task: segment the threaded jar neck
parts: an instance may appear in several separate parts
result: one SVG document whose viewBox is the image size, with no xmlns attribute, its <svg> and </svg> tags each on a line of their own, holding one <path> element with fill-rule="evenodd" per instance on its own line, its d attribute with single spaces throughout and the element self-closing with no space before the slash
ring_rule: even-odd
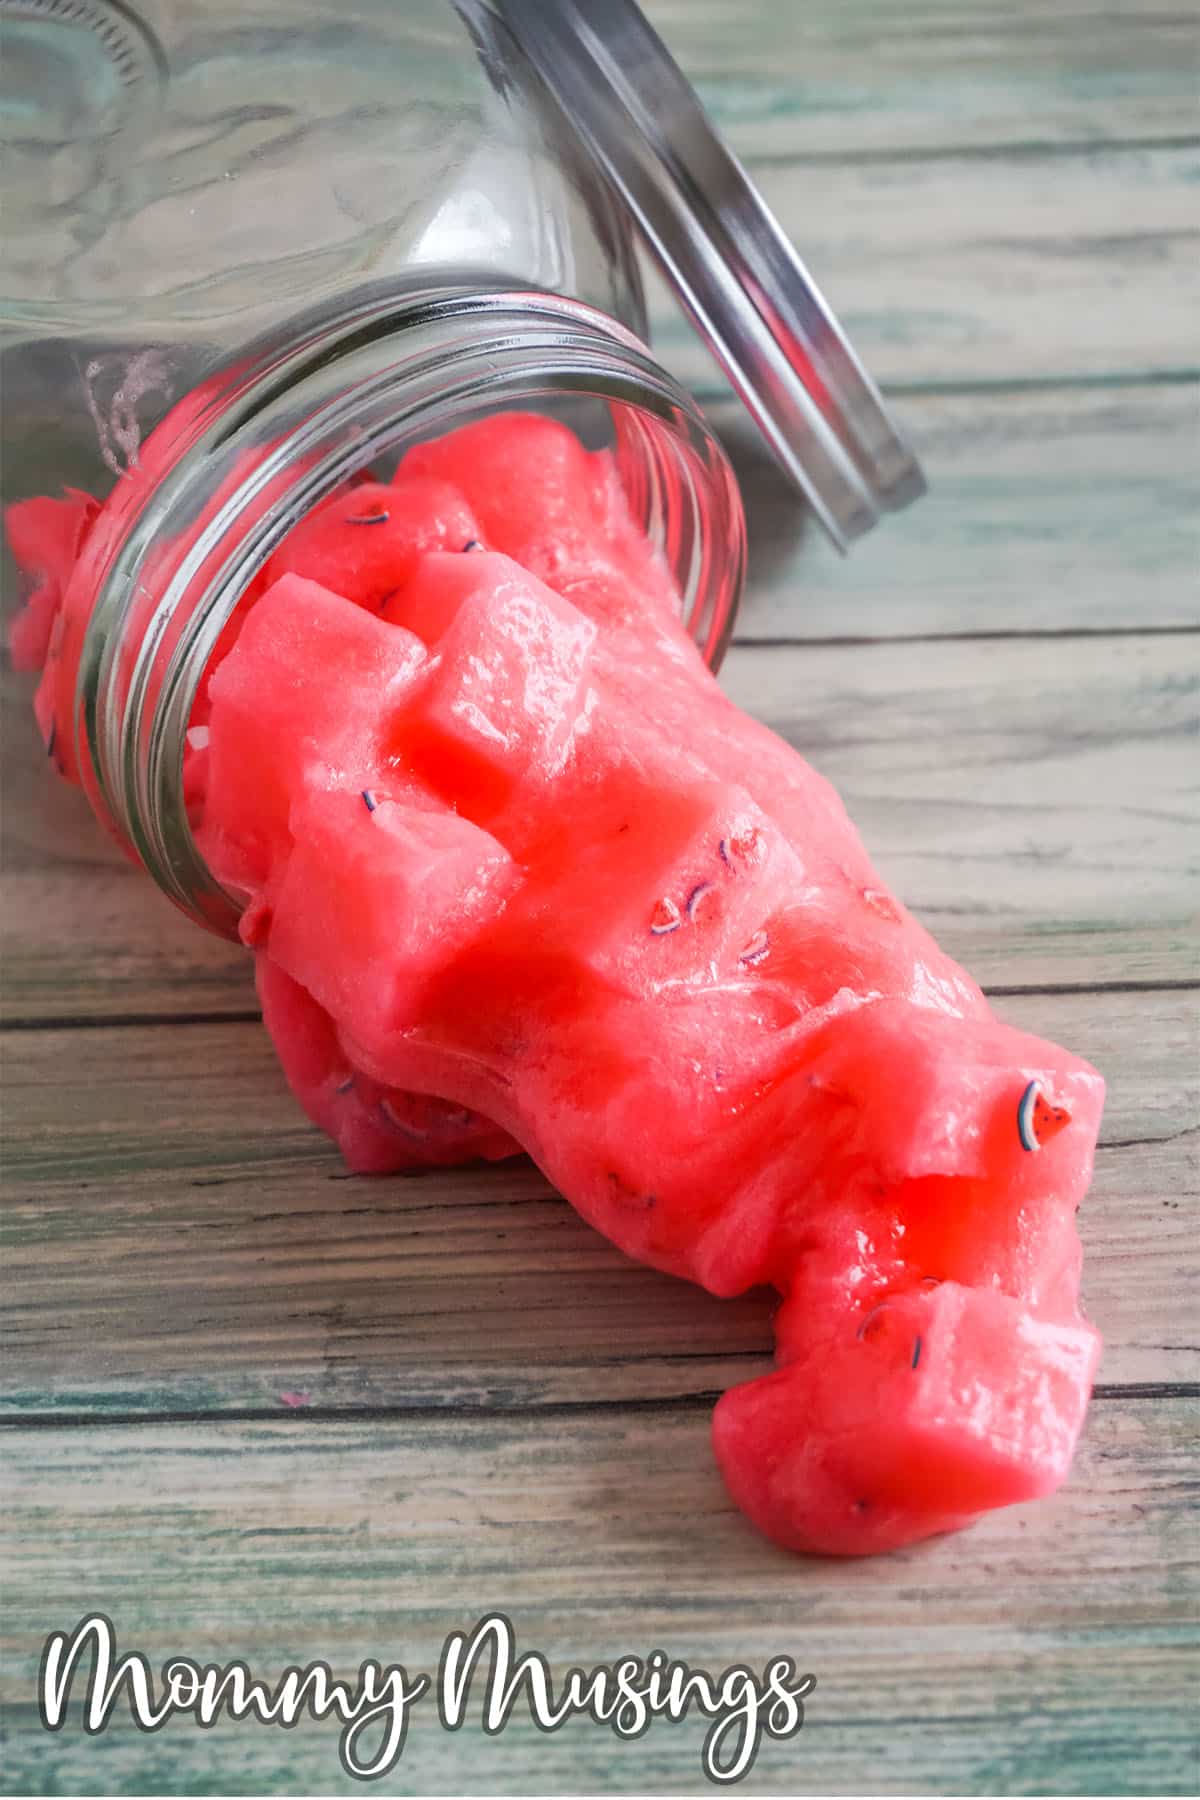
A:
<svg viewBox="0 0 1200 1800">
<path fill-rule="evenodd" d="M 225 623 L 263 564 L 299 520 L 358 471 L 489 411 L 590 399 L 607 408 L 633 513 L 666 556 L 683 596 L 686 622 L 710 665 L 716 667 L 729 640 L 744 575 L 745 533 L 740 497 L 726 457 L 691 400 L 628 329 L 582 303 L 538 292 L 431 289 L 417 294 L 368 296 L 334 318 L 310 318 L 275 340 L 261 342 L 188 396 L 149 439 L 102 577 L 80 654 L 75 726 L 81 768 L 96 809 L 174 902 L 209 928 L 235 936 L 240 902 L 217 883 L 194 844 L 183 796 L 183 749 L 196 693 Z"/>
</svg>

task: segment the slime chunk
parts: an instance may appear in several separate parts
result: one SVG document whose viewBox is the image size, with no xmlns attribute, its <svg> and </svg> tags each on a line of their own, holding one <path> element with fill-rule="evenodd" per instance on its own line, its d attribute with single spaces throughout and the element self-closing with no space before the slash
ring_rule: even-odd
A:
<svg viewBox="0 0 1200 1800">
<path fill-rule="evenodd" d="M 787 745 L 730 705 L 689 640 L 665 566 L 624 507 L 615 463 L 550 422 L 519 414 L 486 421 L 408 453 L 393 479 L 335 495 L 285 541 L 244 603 L 200 698 L 189 791 L 201 847 L 216 876 L 247 899 L 241 932 L 254 947 L 265 1019 L 299 1100 L 359 1171 L 398 1170 L 527 1151 L 583 1216 L 629 1254 L 726 1296 L 763 1282 L 778 1289 L 777 1369 L 724 1395 L 714 1417 L 715 1451 L 734 1499 L 767 1534 L 789 1548 L 849 1555 L 892 1548 L 1054 1489 L 1068 1473 L 1100 1347 L 1078 1308 L 1080 1252 L 1073 1216 L 1089 1182 L 1104 1085 L 1088 1064 L 996 1020 L 979 989 L 886 890 L 832 788 Z M 83 518 L 74 497 L 49 513 L 15 519 L 21 559 L 81 608 L 84 576 L 64 571 Z M 26 637 L 42 641 L 48 602 L 39 600 Z"/>
<path fill-rule="evenodd" d="M 13 622 L 8 643 L 14 667 L 25 672 L 42 668 L 47 658 L 52 631 L 69 575 L 73 572 L 80 548 L 99 508 L 90 495 L 69 488 L 62 499 L 39 497 L 13 504 L 6 513 L 6 528 L 12 555 L 25 576 L 27 595 L 23 609 Z"/>
<path fill-rule="evenodd" d="M 298 525 L 267 564 L 266 583 L 295 572 L 332 588 L 362 606 L 378 610 L 406 584 L 424 552 L 445 548 L 457 550 L 477 537 L 478 525 L 457 488 L 431 480 L 415 479 L 399 488 L 373 482 L 360 484 L 320 506 Z"/>
</svg>

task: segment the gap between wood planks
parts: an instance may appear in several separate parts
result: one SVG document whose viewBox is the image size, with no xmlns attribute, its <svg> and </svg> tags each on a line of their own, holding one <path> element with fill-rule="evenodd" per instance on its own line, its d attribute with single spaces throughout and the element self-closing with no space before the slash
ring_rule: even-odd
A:
<svg viewBox="0 0 1200 1800">
<path fill-rule="evenodd" d="M 749 172 L 777 168 L 898 166 L 952 161 L 1023 160 L 1145 153 L 1155 151 L 1185 151 L 1200 147 L 1200 134 L 1185 132 L 1121 137 L 1113 139 L 1086 138 L 1064 141 L 1050 139 L 998 140 L 975 144 L 954 143 L 812 149 L 749 152 L 743 159 Z"/>
<path fill-rule="evenodd" d="M 0 1037 L 7 1033 L 109 1029 L 134 1029 L 185 1026 L 222 1026 L 261 1023 L 262 1014 L 256 1007 L 230 1010 L 192 1011 L 170 1014 L 129 1012 L 70 1016 L 18 1016 L 0 1020 Z M 989 999 L 1068 996 L 1078 994 L 1113 995 L 1200 991 L 1200 978 L 1159 979 L 1119 980 L 1072 983 L 1014 984 L 986 984 L 982 990 Z"/>
<path fill-rule="evenodd" d="M 16 1412 L 0 1411 L 0 1431 L 12 1432 L 86 1428 L 122 1428 L 165 1425 L 287 1423 L 311 1419 L 323 1423 L 346 1421 L 361 1423 L 418 1422 L 428 1419 L 563 1418 L 600 1414 L 705 1412 L 717 1404 L 725 1389 L 704 1389 L 689 1393 L 662 1396 L 598 1398 L 575 1401 L 520 1402 L 434 1401 L 417 1404 L 372 1403 L 315 1405 L 281 1413 L 279 1407 L 257 1406 L 216 1410 L 199 1408 L 127 1411 L 78 1411 Z M 1200 1398 L 1200 1381 L 1096 1384 L 1092 1392 L 1092 1402 L 1170 1401 Z M 741 1353 L 731 1353 L 730 1360 L 745 1360 Z"/>
<path fill-rule="evenodd" d="M 1120 627 L 1105 626 L 1093 628 L 1078 626 L 1037 629 L 1024 628 L 900 633 L 886 637 L 868 634 L 808 637 L 800 635 L 745 637 L 734 635 L 732 646 L 740 651 L 795 648 L 814 649 L 898 646 L 910 644 L 1010 642 L 1019 640 L 1052 641 L 1189 637 L 1200 635 L 1200 623 Z"/>
<path fill-rule="evenodd" d="M 909 398 L 1001 397 L 1006 395 L 1101 392 L 1148 387 L 1190 386 L 1200 382 L 1200 365 L 1144 370 L 1119 370 L 1026 376 L 937 378 L 923 377 L 908 381 L 894 376 L 885 383 L 888 395 Z M 726 386 L 693 383 L 690 392 L 702 405 L 730 399 L 732 390 Z"/>
</svg>

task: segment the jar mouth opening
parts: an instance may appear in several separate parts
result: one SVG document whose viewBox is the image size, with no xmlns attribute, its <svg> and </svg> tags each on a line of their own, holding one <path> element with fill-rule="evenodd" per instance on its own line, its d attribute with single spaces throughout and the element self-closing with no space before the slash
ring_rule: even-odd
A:
<svg viewBox="0 0 1200 1800">
<path fill-rule="evenodd" d="M 214 931 L 236 937 L 242 901 L 215 880 L 195 842 L 184 791 L 184 745 L 200 685 L 228 620 L 275 549 L 302 518 L 356 476 L 476 417 L 503 410 L 586 411 L 609 422 L 614 452 L 634 517 L 664 554 L 680 589 L 688 628 L 712 669 L 718 667 L 732 632 L 745 572 L 745 524 L 737 485 L 726 456 L 697 408 L 631 331 L 583 303 L 536 291 L 431 289 L 405 296 L 370 294 L 333 316 L 311 315 L 246 352 L 178 404 L 148 440 L 122 502 L 80 652 L 75 697 L 75 728 L 81 772 L 96 810 L 175 903 Z"/>
</svg>

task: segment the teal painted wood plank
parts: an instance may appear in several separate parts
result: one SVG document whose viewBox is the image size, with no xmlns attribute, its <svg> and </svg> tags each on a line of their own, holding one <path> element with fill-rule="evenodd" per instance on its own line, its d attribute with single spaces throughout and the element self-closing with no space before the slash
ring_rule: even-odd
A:
<svg viewBox="0 0 1200 1800">
<path fill-rule="evenodd" d="M 1168 147 L 1097 149 L 1086 155 L 1027 154 L 814 165 L 781 161 L 752 166 L 770 206 L 804 258 L 877 381 L 909 387 L 959 381 L 1010 382 L 1196 369 L 1195 319 L 1200 302 L 1200 226 L 1196 200 L 1200 169 L 1200 143 Z M 690 386 L 712 392 L 716 366 L 660 283 L 652 284 L 652 338 L 663 360 Z"/>
<path fill-rule="evenodd" d="M 124 1726 L 89 1741 L 74 1724 L 48 1739 L 33 1717 L 33 1683 L 43 1636 L 99 1606 L 154 1665 L 179 1652 L 223 1662 L 238 1654 L 269 1677 L 289 1661 L 322 1656 L 347 1673 L 366 1655 L 430 1669 L 447 1632 L 498 1606 L 513 1616 L 520 1648 L 542 1649 L 556 1672 L 654 1648 L 713 1669 L 787 1653 L 818 1677 L 799 1739 L 765 1745 L 745 1793 L 1186 1793 L 1194 1775 L 1197 1569 L 1194 1444 L 1195 1400 L 1098 1404 L 1069 1486 L 1051 1501 L 990 1516 L 970 1533 L 860 1564 L 790 1558 L 759 1539 L 730 1507 L 710 1459 L 704 1413 L 692 1408 L 558 1418 L 220 1424 L 9 1433 L 4 1440 L 4 1695 L 8 1790 L 26 1793 L 348 1793 L 329 1725 L 284 1732 L 227 1723 L 204 1735 L 177 1721 L 149 1739 Z M 453 1793 L 699 1793 L 700 1720 L 655 1723 L 638 1743 L 622 1745 L 588 1722 L 546 1739 L 522 1722 L 490 1743 L 473 1723 L 451 1736 L 416 1709 L 402 1765 L 382 1791 Z"/>
<path fill-rule="evenodd" d="M 1159 923 L 1174 943 L 1173 972 L 1177 980 L 1197 977 L 1195 697 L 1200 689 L 1200 644 L 1194 636 L 1091 641 L 881 645 L 873 649 L 746 650 L 729 670 L 731 696 L 793 742 L 837 787 L 884 877 L 951 950 L 991 984 L 1071 981 L 1069 938 L 1081 948 L 1125 916 L 1132 930 L 1126 979 L 1144 974 L 1133 941 Z M 1018 921 L 1022 953 L 1004 965 L 997 951 Z M 1181 832 L 1179 864 L 1161 848 L 1177 829 Z"/>
<path fill-rule="evenodd" d="M 1074 146 L 1194 133 L 1198 49 L 1194 14 L 1186 7 L 1165 7 L 1156 0 L 1121 0 L 1114 5 L 1085 0 L 997 0 L 828 0 L 797 7 L 766 0 L 648 0 L 645 9 L 719 120 L 738 154 L 749 157 L 854 157 L 944 153 L 948 146 L 988 148 L 1034 143 Z"/>
<path fill-rule="evenodd" d="M 1196 977 L 1194 731 L 1200 645 L 1193 636 L 1128 640 L 907 643 L 735 650 L 722 676 L 733 698 L 786 735 L 838 785 L 882 872 L 958 958 L 989 986 L 1177 981 Z M 21 688 L 12 682 L 5 742 L 7 800 L 1 929 L 4 1016 L 36 1019 L 244 1011 L 255 1004 L 242 952 L 198 931 L 122 860 L 92 821 L 82 795 L 58 782 L 46 764 Z"/>
<path fill-rule="evenodd" d="M 1200 626 L 1200 385 L 1174 385 L 903 396 L 894 402 L 928 475 L 929 491 L 916 506 L 890 517 L 843 558 L 803 513 L 735 400 L 708 408 L 734 459 L 749 514 L 750 563 L 746 599 L 737 625 L 739 639 L 895 638 L 905 636 L 1124 631 Z M 1065 663 L 1072 652 L 1048 647 L 1045 656 Z"/>
<path fill-rule="evenodd" d="M 7 1034 L 3 1254 L 7 1283 L 0 1315 L 0 1410 L 25 1414 L 109 1415 L 394 1406 L 515 1408 L 710 1394 L 763 1371 L 770 1354 L 771 1296 L 761 1292 L 727 1303 L 629 1262 L 573 1214 L 526 1162 L 389 1179 L 346 1178 L 332 1147 L 300 1117 L 257 1024 Z M 1195 993 L 1010 997 L 1003 1015 L 1091 1057 L 1111 1081 L 1095 1182 L 1079 1221 L 1085 1248 L 1085 1303 L 1107 1340 L 1102 1385 L 1200 1380 L 1194 1321 L 1200 1309 L 1195 1247 L 1200 1238 L 1200 1047 Z"/>
</svg>

